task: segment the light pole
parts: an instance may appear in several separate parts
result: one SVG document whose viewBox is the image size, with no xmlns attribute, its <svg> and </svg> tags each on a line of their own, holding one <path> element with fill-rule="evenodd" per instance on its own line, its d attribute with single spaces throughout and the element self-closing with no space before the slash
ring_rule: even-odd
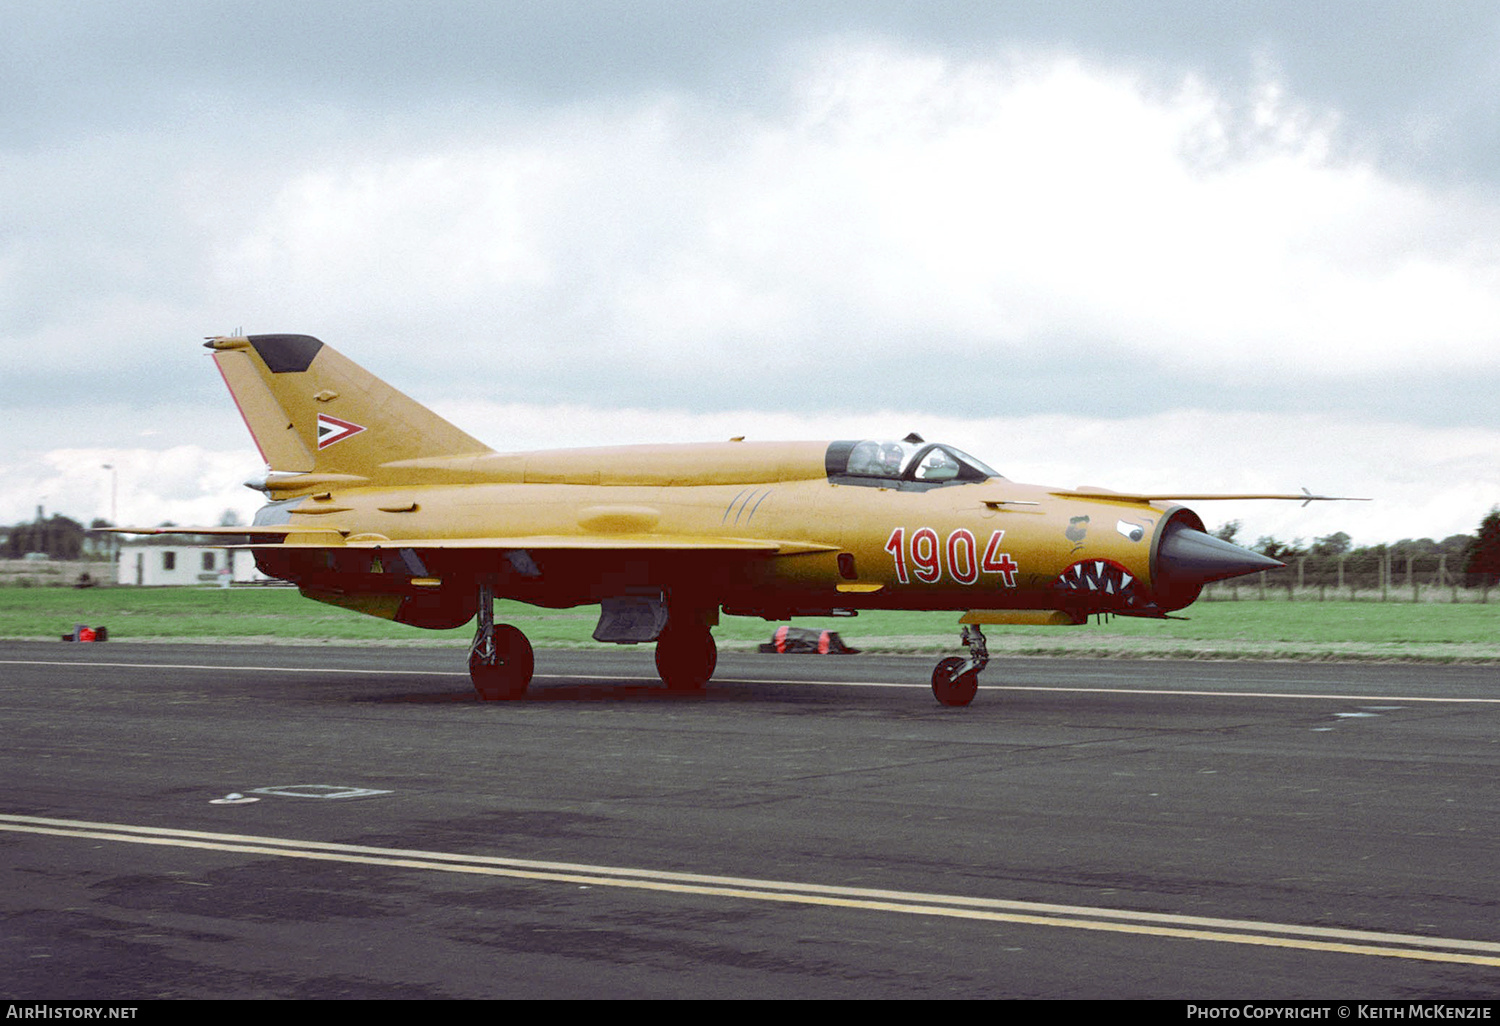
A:
<svg viewBox="0 0 1500 1026">
<path fill-rule="evenodd" d="M 110 471 L 111 486 L 110 527 L 118 527 L 117 508 L 117 468 L 112 464 L 104 464 L 101 468 Z M 111 533 L 109 548 L 111 561 L 118 559 L 118 536 Z"/>
<path fill-rule="evenodd" d="M 118 526 L 117 519 L 117 471 L 113 464 L 104 464 L 101 468 L 111 472 L 111 527 Z"/>
</svg>

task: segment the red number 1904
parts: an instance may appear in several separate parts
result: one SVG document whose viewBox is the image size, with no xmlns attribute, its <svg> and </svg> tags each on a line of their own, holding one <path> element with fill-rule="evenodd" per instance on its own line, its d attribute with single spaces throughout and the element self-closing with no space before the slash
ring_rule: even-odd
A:
<svg viewBox="0 0 1500 1026">
<path fill-rule="evenodd" d="M 928 527 L 921 527 L 911 532 L 909 540 L 905 528 L 897 527 L 891 533 L 883 549 L 892 554 L 897 580 L 904 585 L 914 578 L 923 583 L 935 583 L 942 577 L 945 569 L 955 583 L 969 585 L 976 583 L 981 574 L 998 574 L 1004 587 L 1015 587 L 1015 575 L 1019 568 L 1008 553 L 998 551 L 1004 530 L 993 531 L 981 557 L 973 533 L 963 527 L 950 532 L 944 545 L 936 531 Z"/>
</svg>

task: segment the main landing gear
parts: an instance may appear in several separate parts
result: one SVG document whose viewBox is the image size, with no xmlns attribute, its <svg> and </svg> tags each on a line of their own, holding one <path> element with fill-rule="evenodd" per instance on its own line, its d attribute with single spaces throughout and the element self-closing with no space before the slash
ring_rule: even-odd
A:
<svg viewBox="0 0 1500 1026">
<path fill-rule="evenodd" d="M 716 666 L 718 652 L 709 627 L 700 623 L 673 625 L 670 621 L 657 640 L 655 658 L 658 674 L 670 691 L 695 691 L 703 688 L 712 676 Z"/>
<path fill-rule="evenodd" d="M 938 702 L 948 706 L 967 706 L 976 695 L 978 686 L 977 677 L 989 661 L 986 640 L 979 625 L 964 624 L 962 628 L 961 639 L 971 652 L 968 658 L 948 657 L 938 663 L 932 675 L 932 690 Z"/>
<path fill-rule="evenodd" d="M 478 584 L 477 627 L 469 658 L 469 669 L 474 688 L 482 701 L 512 700 L 524 697 L 534 671 L 534 653 L 523 632 L 511 625 L 494 623 L 494 581 L 482 580 Z M 655 661 L 659 676 L 669 690 L 680 692 L 700 691 L 713 675 L 717 662 L 717 649 L 709 626 L 699 617 L 686 616 L 668 620 L 656 640 Z M 649 641 L 657 629 L 652 625 L 646 634 L 630 640 Z"/>
<path fill-rule="evenodd" d="M 508 624 L 495 625 L 493 609 L 494 591 L 493 582 L 483 581 L 479 584 L 477 630 L 470 650 L 469 667 L 472 682 L 481 700 L 503 700 L 518 699 L 524 696 L 534 671 L 534 654 L 528 639 L 518 628 Z"/>
</svg>

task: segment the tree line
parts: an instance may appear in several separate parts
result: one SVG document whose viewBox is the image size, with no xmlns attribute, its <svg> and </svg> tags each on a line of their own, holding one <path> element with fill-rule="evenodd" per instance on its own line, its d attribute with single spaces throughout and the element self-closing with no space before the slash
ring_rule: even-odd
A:
<svg viewBox="0 0 1500 1026">
<path fill-rule="evenodd" d="M 111 557 L 119 542 L 110 540 L 119 536 L 91 534 L 91 531 L 116 526 L 106 519 L 95 517 L 86 528 L 79 522 L 62 514 L 54 514 L 49 518 L 42 518 L 16 525 L 0 527 L 0 559 L 20 559 L 32 553 L 44 554 L 54 560 L 98 559 Z M 239 526 L 243 521 L 234 509 L 225 509 L 218 520 L 219 526 Z M 156 525 L 164 528 L 174 526 L 169 520 Z"/>
<path fill-rule="evenodd" d="M 1341 566 L 1345 572 L 1358 575 L 1373 574 L 1392 567 L 1419 564 L 1425 567 L 1443 566 L 1450 573 L 1464 575 L 1467 583 L 1479 586 L 1492 586 L 1500 582 L 1500 507 L 1495 507 L 1484 517 L 1475 533 L 1452 535 L 1440 541 L 1429 538 L 1403 539 L 1394 543 L 1355 547 L 1348 533 L 1338 532 L 1305 543 L 1301 538 L 1286 542 L 1271 536 L 1262 536 L 1251 545 L 1239 536 L 1243 524 L 1238 520 L 1221 525 L 1213 534 L 1223 540 L 1242 545 L 1288 564 L 1300 563 L 1320 570 L 1335 565 Z"/>
<path fill-rule="evenodd" d="M 84 525 L 59 513 L 47 518 L 7 527 L 0 528 L 0 558 L 19 559 L 33 553 L 41 553 L 58 560 L 76 560 L 93 553 L 97 546 L 93 545 Z M 108 526 L 104 521 L 96 519 L 90 527 Z"/>
</svg>

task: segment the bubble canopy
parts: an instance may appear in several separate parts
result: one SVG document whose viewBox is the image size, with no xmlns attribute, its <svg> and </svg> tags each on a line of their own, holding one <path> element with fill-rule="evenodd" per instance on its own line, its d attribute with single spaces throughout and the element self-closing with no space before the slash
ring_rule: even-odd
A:
<svg viewBox="0 0 1500 1026">
<path fill-rule="evenodd" d="M 1003 476 L 981 461 L 950 445 L 927 442 L 915 434 L 898 441 L 873 439 L 836 441 L 830 444 L 825 455 L 825 465 L 829 480 L 835 483 L 915 490 L 980 482 Z"/>
</svg>

